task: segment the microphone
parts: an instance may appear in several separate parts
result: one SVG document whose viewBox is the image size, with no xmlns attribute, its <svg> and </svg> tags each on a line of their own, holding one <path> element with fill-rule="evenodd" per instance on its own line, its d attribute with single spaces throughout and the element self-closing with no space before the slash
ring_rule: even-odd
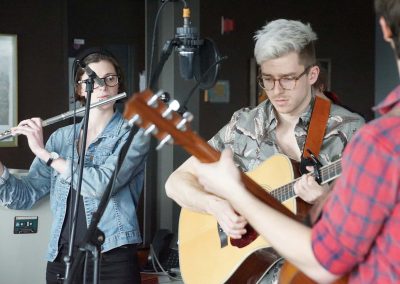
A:
<svg viewBox="0 0 400 284">
<path fill-rule="evenodd" d="M 93 79 L 97 85 L 102 87 L 106 85 L 105 84 L 103 80 L 99 78 L 95 72 L 87 65 L 79 60 L 77 60 L 78 65 L 85 71 L 89 78 L 93 78 Z"/>
<path fill-rule="evenodd" d="M 175 37 L 177 41 L 177 49 L 179 53 L 179 57 L 180 71 L 181 77 L 187 80 L 192 79 L 194 74 L 193 69 L 193 63 L 195 55 L 198 53 L 198 48 L 202 45 L 204 41 L 198 37 L 198 31 L 196 27 L 191 26 L 190 15 L 190 9 L 186 7 L 183 10 L 183 18 L 184 22 L 182 27 L 177 27 Z"/>
<path fill-rule="evenodd" d="M 199 83 L 198 86 L 203 90 L 211 88 L 215 85 L 219 71 L 221 59 L 222 58 L 213 40 L 208 38 L 200 39 L 199 37 L 197 28 L 191 25 L 190 16 L 190 9 L 184 6 L 183 11 L 183 18 L 184 22 L 183 27 L 177 27 L 176 32 L 175 39 L 177 42 L 177 49 L 179 53 L 179 57 L 180 73 L 182 78 L 188 80 L 194 78 Z"/>
</svg>

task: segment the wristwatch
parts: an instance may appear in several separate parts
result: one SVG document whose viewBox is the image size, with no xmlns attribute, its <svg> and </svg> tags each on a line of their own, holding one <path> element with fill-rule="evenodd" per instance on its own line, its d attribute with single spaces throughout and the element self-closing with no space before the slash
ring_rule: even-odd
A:
<svg viewBox="0 0 400 284">
<path fill-rule="evenodd" d="M 47 160 L 46 164 L 47 166 L 51 166 L 52 162 L 57 159 L 59 158 L 59 154 L 55 152 L 51 152 L 50 154 L 50 158 Z"/>
</svg>

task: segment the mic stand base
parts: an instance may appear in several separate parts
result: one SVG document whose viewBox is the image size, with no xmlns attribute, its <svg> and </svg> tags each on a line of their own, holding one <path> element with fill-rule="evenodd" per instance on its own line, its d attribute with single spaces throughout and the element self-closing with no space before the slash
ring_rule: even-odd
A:
<svg viewBox="0 0 400 284">
<path fill-rule="evenodd" d="M 93 276 L 92 283 L 95 284 L 99 283 L 99 254 L 100 248 L 95 245 L 90 244 L 88 242 L 83 248 L 79 248 L 83 251 L 90 252 L 92 256 L 93 266 Z M 84 282 L 85 283 L 86 283 L 85 279 Z M 83 274 L 86 275 L 86 273 Z"/>
</svg>

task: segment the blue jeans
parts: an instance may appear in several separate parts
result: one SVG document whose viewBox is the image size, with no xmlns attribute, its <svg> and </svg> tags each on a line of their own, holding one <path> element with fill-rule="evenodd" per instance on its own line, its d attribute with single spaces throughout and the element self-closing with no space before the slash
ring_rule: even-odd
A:
<svg viewBox="0 0 400 284">
<path fill-rule="evenodd" d="M 101 254 L 99 258 L 100 270 L 100 274 L 99 283 L 103 284 L 129 284 L 140 284 L 141 282 L 139 266 L 137 256 L 137 251 L 135 245 L 125 245 Z M 60 277 L 63 278 L 65 274 L 65 264 L 63 259 L 68 253 L 68 248 L 63 246 L 54 262 L 47 262 L 46 279 L 47 284 L 59 284 L 64 282 Z M 93 273 L 93 263 L 91 257 L 88 257 L 87 271 L 86 275 L 87 283 L 92 283 Z M 83 283 L 83 264 L 75 275 L 73 283 Z"/>
</svg>

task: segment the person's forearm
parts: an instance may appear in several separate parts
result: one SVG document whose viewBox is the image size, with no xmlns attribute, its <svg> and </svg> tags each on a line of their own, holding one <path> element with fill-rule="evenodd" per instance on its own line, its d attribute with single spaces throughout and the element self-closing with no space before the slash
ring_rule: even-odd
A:
<svg viewBox="0 0 400 284">
<path fill-rule="evenodd" d="M 233 195 L 230 200 L 234 208 L 244 217 L 245 217 L 258 233 L 264 237 L 282 256 L 301 270 L 310 277 L 319 282 L 330 282 L 338 278 L 337 276 L 332 274 L 319 264 L 314 255 L 311 244 L 311 229 L 296 221 L 289 218 L 269 207 L 247 192 L 241 191 L 242 193 Z"/>
<path fill-rule="evenodd" d="M 212 198 L 218 198 L 208 193 L 203 190 L 201 185 L 197 182 L 197 178 L 192 174 L 185 171 L 178 170 L 171 174 L 167 181 L 165 185 L 166 192 L 168 196 L 176 202 L 182 207 L 187 208 L 193 211 L 205 213 L 209 213 L 208 205 Z"/>
</svg>

